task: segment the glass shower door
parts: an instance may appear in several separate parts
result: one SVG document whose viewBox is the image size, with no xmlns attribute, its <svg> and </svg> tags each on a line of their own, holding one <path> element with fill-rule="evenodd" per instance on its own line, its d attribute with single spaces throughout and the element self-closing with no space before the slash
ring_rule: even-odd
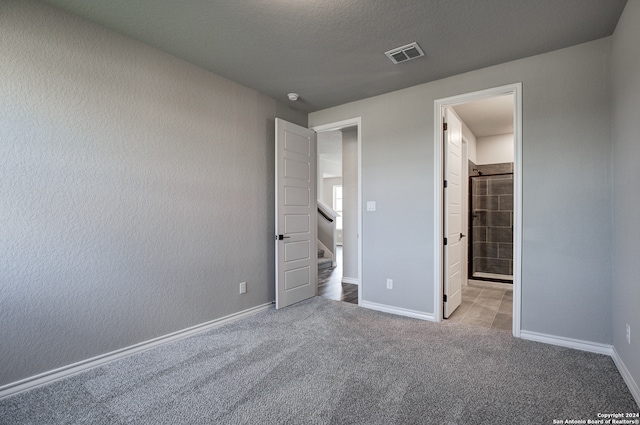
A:
<svg viewBox="0 0 640 425">
<path fill-rule="evenodd" d="M 487 175 L 470 176 L 470 236 L 469 275 L 470 279 L 506 282 L 512 283 L 513 279 L 513 173 Z"/>
</svg>

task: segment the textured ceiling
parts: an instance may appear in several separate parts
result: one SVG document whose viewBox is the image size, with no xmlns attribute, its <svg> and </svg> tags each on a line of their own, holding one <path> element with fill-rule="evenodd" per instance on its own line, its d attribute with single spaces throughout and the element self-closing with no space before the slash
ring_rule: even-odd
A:
<svg viewBox="0 0 640 425">
<path fill-rule="evenodd" d="M 627 0 L 255 0 L 46 0 L 46 2 L 93 21 L 287 103 L 287 92 L 298 92 L 301 98 L 291 106 L 309 112 L 388 92 L 472 70 L 566 47 L 611 35 Z M 423 48 L 425 57 L 395 65 L 384 55 L 386 51 L 415 41 Z"/>
</svg>

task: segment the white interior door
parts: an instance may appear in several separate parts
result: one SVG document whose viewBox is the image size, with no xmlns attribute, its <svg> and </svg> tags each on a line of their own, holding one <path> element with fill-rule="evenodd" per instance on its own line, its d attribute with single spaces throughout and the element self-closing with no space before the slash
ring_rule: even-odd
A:
<svg viewBox="0 0 640 425">
<path fill-rule="evenodd" d="M 317 287 L 317 237 L 316 212 L 317 208 L 316 193 L 316 135 L 314 131 L 276 118 L 276 135 L 275 139 L 276 149 L 275 167 L 276 181 L 275 187 L 276 251 L 276 308 L 282 308 L 316 295 Z"/>
<path fill-rule="evenodd" d="M 462 262 L 463 237 L 462 228 L 462 125 L 458 118 L 449 109 L 445 109 L 444 144 L 444 171 L 445 177 L 444 200 L 444 232 L 445 236 L 444 247 L 444 277 L 443 298 L 444 318 L 448 318 L 462 302 L 461 286 L 463 269 Z"/>
</svg>

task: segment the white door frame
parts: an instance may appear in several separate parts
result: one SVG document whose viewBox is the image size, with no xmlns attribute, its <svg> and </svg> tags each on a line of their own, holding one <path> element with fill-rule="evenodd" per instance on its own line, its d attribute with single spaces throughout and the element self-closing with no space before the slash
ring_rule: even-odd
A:
<svg viewBox="0 0 640 425">
<path fill-rule="evenodd" d="M 521 294 L 522 250 L 522 82 L 503 86 L 434 100 L 434 179 L 435 185 L 434 192 L 435 196 L 434 203 L 435 209 L 434 232 L 435 236 L 434 245 L 434 315 L 437 322 L 443 321 L 443 310 L 442 306 L 443 292 L 443 193 L 444 178 L 443 173 L 443 142 L 442 121 L 444 108 L 472 101 L 503 95 L 512 94 L 514 98 L 514 250 L 513 293 L 513 313 L 512 332 L 515 337 L 520 337 L 521 327 Z"/>
<path fill-rule="evenodd" d="M 461 281 L 463 286 L 468 285 L 468 256 L 469 250 L 468 248 L 471 237 L 469 230 L 469 180 L 468 157 L 468 150 L 469 142 L 463 132 L 462 139 L 462 188 L 463 186 L 462 195 L 462 204 L 463 218 L 462 231 L 466 233 L 467 238 L 465 242 L 465 248 L 462 253 L 461 259 L 463 267 L 463 272 Z"/>
<path fill-rule="evenodd" d="M 361 117 L 331 123 L 316 126 L 309 128 L 317 133 L 327 131 L 341 130 L 350 127 L 357 127 L 357 174 L 358 178 L 357 191 L 357 235 L 358 239 L 357 246 L 358 253 L 357 257 L 358 281 L 358 304 L 361 305 L 364 288 L 362 276 L 363 276 L 362 269 L 362 179 L 361 172 L 362 168 L 361 163 L 361 142 L 362 138 Z"/>
</svg>

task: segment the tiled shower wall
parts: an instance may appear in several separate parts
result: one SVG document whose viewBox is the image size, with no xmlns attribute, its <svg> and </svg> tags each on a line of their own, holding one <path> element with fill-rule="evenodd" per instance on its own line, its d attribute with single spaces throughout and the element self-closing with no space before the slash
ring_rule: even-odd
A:
<svg viewBox="0 0 640 425">
<path fill-rule="evenodd" d="M 475 273 L 479 272 L 504 275 L 513 275 L 513 163 L 492 164 L 476 166 L 471 160 L 469 164 L 470 186 L 470 211 L 471 215 L 470 224 L 470 242 L 470 278 Z"/>
</svg>

